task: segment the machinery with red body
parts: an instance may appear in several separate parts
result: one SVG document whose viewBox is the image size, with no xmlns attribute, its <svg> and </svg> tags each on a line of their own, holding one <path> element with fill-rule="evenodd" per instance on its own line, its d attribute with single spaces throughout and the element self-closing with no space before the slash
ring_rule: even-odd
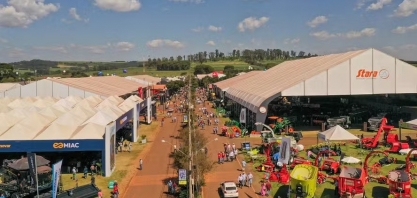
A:
<svg viewBox="0 0 417 198">
<path fill-rule="evenodd" d="M 390 145 L 390 149 L 388 150 L 386 150 L 386 152 L 397 153 L 402 149 L 407 149 L 409 148 L 409 144 L 407 143 L 403 143 L 399 141 L 398 136 L 397 134 L 389 133 L 393 131 L 394 126 L 392 126 L 386 125 L 384 128 L 384 137 L 383 139 L 386 146 Z"/>
<path fill-rule="evenodd" d="M 290 174 L 285 164 L 281 167 L 281 169 L 277 171 L 274 171 L 270 172 L 269 179 L 269 181 L 274 182 L 278 182 L 282 184 L 288 184 L 290 180 Z"/>
<path fill-rule="evenodd" d="M 290 174 L 285 163 L 278 171 L 274 171 L 275 167 L 271 159 L 271 155 L 272 147 L 277 144 L 275 141 L 274 143 L 270 143 L 264 146 L 264 153 L 266 156 L 266 161 L 264 162 L 259 166 L 257 168 L 258 171 L 262 171 L 267 172 L 266 177 L 269 181 L 274 182 L 278 182 L 284 184 L 288 184 L 288 183 L 290 179 Z"/>
<path fill-rule="evenodd" d="M 317 166 L 318 167 L 320 171 L 324 171 L 329 173 L 331 174 L 335 174 L 340 172 L 340 161 L 338 161 L 330 157 L 332 154 L 337 155 L 333 151 L 327 150 L 323 151 L 320 151 L 317 155 L 315 162 L 315 166 Z M 323 162 L 318 162 L 319 156 L 323 156 L 324 155 L 329 156 L 321 161 Z"/>
<path fill-rule="evenodd" d="M 372 138 L 363 138 L 362 140 L 362 144 L 364 148 L 369 149 L 373 149 L 377 147 L 378 145 L 379 139 L 381 135 L 381 134 L 384 130 L 385 125 L 386 127 L 387 119 L 385 118 L 386 117 L 382 118 L 379 129 L 376 135 Z"/>
<path fill-rule="evenodd" d="M 292 162 L 290 166 L 291 169 L 293 169 L 296 165 L 301 164 L 306 164 L 310 165 L 313 163 L 307 159 L 306 159 L 302 157 L 295 157 Z"/>
<path fill-rule="evenodd" d="M 415 148 L 410 150 L 406 158 L 406 161 L 405 170 L 394 170 L 388 173 L 388 182 L 390 194 L 395 198 L 412 198 L 411 189 L 411 183 L 412 177 L 411 179 L 410 169 L 415 165 L 410 162 L 410 156 L 413 152 L 417 150 L 417 148 Z"/>
<path fill-rule="evenodd" d="M 366 157 L 362 168 L 357 168 L 345 166 L 341 168 L 341 171 L 338 180 L 338 184 L 339 194 L 341 197 L 348 198 L 361 198 L 365 197 L 365 191 L 364 187 L 368 182 L 368 162 L 369 158 L 375 154 L 380 153 L 381 153 L 385 155 L 387 154 L 381 151 L 371 151 Z"/>
</svg>

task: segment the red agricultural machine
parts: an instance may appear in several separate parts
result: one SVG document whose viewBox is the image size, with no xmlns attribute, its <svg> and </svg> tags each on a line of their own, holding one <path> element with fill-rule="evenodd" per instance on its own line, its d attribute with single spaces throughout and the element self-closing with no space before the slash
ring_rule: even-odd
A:
<svg viewBox="0 0 417 198">
<path fill-rule="evenodd" d="M 357 168 L 345 166 L 342 168 L 340 174 L 338 178 L 338 183 L 339 195 L 344 198 L 361 198 L 365 197 L 365 192 L 364 187 L 368 182 L 368 162 L 369 158 L 375 154 L 381 153 L 383 154 L 387 154 L 381 151 L 371 151 L 366 157 L 362 168 Z"/>
<path fill-rule="evenodd" d="M 362 144 L 364 148 L 369 149 L 375 149 L 378 145 L 381 134 L 384 133 L 383 137 L 383 141 L 386 146 L 390 144 L 390 149 L 386 150 L 386 152 L 390 152 L 395 153 L 399 152 L 402 149 L 408 149 L 409 145 L 406 143 L 401 143 L 398 139 L 398 135 L 390 132 L 395 131 L 393 130 L 394 126 L 387 125 L 387 120 L 384 116 L 381 121 L 379 128 L 376 135 L 372 138 L 363 138 L 362 140 Z"/>
<path fill-rule="evenodd" d="M 268 143 L 264 148 L 264 153 L 266 156 L 266 161 L 264 162 L 259 166 L 257 168 L 258 171 L 262 171 L 266 172 L 265 177 L 265 179 L 267 179 L 272 182 L 278 182 L 284 184 L 288 184 L 290 179 L 290 174 L 285 164 L 284 165 L 280 170 L 276 171 L 275 170 L 275 166 L 272 162 L 271 157 L 272 146 L 278 143 Z"/>
<path fill-rule="evenodd" d="M 335 159 L 330 157 L 331 155 L 335 155 L 337 154 L 332 151 L 327 150 L 323 151 L 320 151 L 317 155 L 315 162 L 315 166 L 317 166 L 318 167 L 320 171 L 324 171 L 331 174 L 335 174 L 340 172 L 340 161 L 335 160 Z M 322 162 L 319 162 L 319 156 L 321 156 L 323 157 L 323 155 L 327 156 L 326 158 L 321 158 L 323 159 Z"/>
<path fill-rule="evenodd" d="M 415 149 L 411 149 L 406 158 L 406 162 L 405 169 L 401 170 L 394 170 L 388 173 L 388 182 L 390 194 L 390 197 L 395 198 L 412 198 L 411 189 L 411 182 L 412 178 L 411 176 L 410 169 L 414 167 L 415 166 L 414 164 L 410 162 L 410 155 L 415 151 L 417 151 L 417 148 L 413 148 Z"/>
<path fill-rule="evenodd" d="M 292 169 L 297 165 L 302 164 L 312 165 L 312 162 L 307 159 L 306 159 L 302 157 L 295 157 L 292 162 L 290 166 L 291 170 Z"/>
</svg>

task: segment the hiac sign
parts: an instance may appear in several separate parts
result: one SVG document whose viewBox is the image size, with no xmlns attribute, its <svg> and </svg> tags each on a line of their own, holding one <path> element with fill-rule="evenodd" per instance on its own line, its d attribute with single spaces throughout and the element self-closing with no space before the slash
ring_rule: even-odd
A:
<svg viewBox="0 0 417 198">
<path fill-rule="evenodd" d="M 65 143 L 60 142 L 56 143 L 53 143 L 53 148 L 57 149 L 70 148 L 79 148 L 79 143 Z"/>
<path fill-rule="evenodd" d="M 364 79 L 371 78 L 376 78 L 381 77 L 379 78 L 385 79 L 389 78 L 389 74 L 388 70 L 384 69 L 382 69 L 379 71 L 374 70 L 370 70 L 360 69 L 357 73 L 356 78 L 360 78 Z"/>
</svg>

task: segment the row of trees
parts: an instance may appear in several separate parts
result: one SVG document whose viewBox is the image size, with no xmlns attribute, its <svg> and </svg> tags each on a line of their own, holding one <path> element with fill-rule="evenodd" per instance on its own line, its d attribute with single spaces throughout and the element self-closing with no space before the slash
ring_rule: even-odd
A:
<svg viewBox="0 0 417 198">
<path fill-rule="evenodd" d="M 189 70 L 191 67 L 191 62 L 189 61 L 177 60 L 177 61 L 165 59 L 161 59 L 157 58 L 159 59 L 153 59 L 152 61 L 148 62 L 148 66 L 151 67 L 153 67 L 160 71 L 177 70 Z"/>
</svg>

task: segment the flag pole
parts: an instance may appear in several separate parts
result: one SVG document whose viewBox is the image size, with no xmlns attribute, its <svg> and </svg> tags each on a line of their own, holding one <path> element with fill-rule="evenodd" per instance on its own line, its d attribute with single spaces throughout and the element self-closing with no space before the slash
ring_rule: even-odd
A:
<svg viewBox="0 0 417 198">
<path fill-rule="evenodd" d="M 38 186 L 39 183 L 38 178 L 37 167 L 36 152 L 35 155 L 34 159 L 35 165 L 35 172 L 36 184 L 37 198 L 39 198 L 39 184 Z"/>
</svg>

